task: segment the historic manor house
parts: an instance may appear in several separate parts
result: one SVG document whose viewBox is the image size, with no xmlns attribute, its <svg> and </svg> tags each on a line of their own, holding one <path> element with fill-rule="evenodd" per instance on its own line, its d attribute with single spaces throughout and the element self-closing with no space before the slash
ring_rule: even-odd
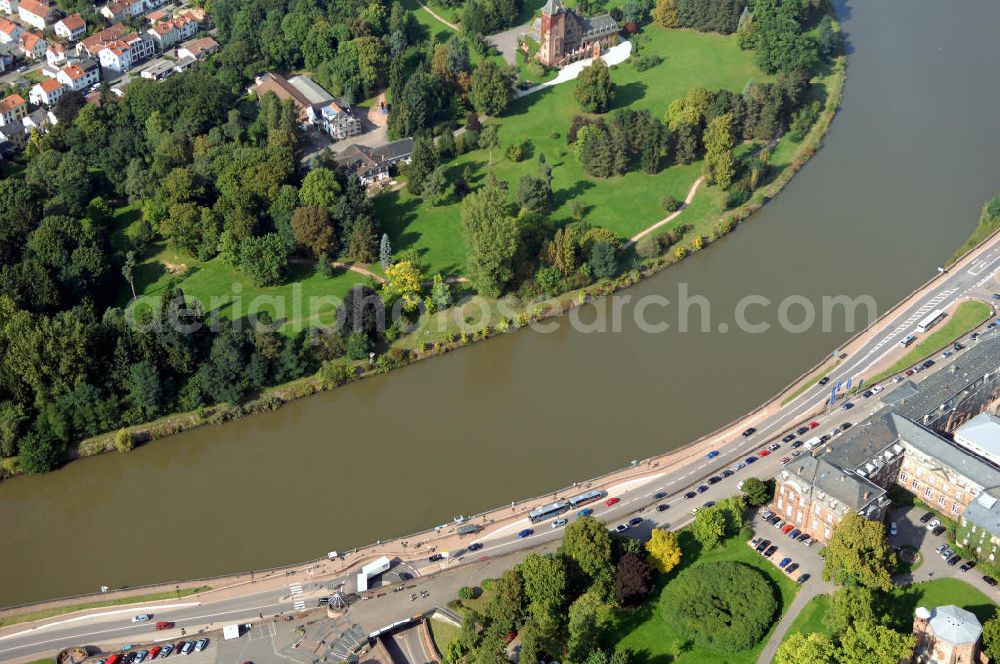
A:
<svg viewBox="0 0 1000 664">
<path fill-rule="evenodd" d="M 616 21 L 608 14 L 604 14 L 590 18 L 584 17 L 575 10 L 567 10 L 559 0 L 547 0 L 541 11 L 541 17 L 534 22 L 533 29 L 540 46 L 536 56 L 543 65 L 551 67 L 560 67 L 575 61 L 600 55 L 603 49 L 616 43 L 619 27 Z"/>
</svg>

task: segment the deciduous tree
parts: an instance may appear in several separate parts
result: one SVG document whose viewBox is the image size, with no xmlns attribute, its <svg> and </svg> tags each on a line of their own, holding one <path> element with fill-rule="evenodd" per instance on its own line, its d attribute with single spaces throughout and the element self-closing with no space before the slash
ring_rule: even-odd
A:
<svg viewBox="0 0 1000 664">
<path fill-rule="evenodd" d="M 518 245 L 518 232 L 516 219 L 507 213 L 507 197 L 505 187 L 491 176 L 485 186 L 465 197 L 462 206 L 462 219 L 466 244 L 469 250 L 468 265 L 470 279 L 478 292 L 488 297 L 498 297 L 513 275 L 512 261 Z"/>
<path fill-rule="evenodd" d="M 790 635 L 782 642 L 775 654 L 774 664 L 833 664 L 837 661 L 836 656 L 837 648 L 827 636 L 815 633 L 806 635 L 798 632 Z"/>
<path fill-rule="evenodd" d="M 624 553 L 617 564 L 615 583 L 615 598 L 619 605 L 627 607 L 636 605 L 646 597 L 653 589 L 652 571 L 643 559 L 634 553 Z"/>
<path fill-rule="evenodd" d="M 888 592 L 893 588 L 890 571 L 894 566 L 895 555 L 891 552 L 885 537 L 885 527 L 881 522 L 869 520 L 854 512 L 849 512 L 838 523 L 822 554 L 825 558 L 823 578 L 841 585 L 853 584 Z"/>
<path fill-rule="evenodd" d="M 615 97 L 615 87 L 606 64 L 602 58 L 596 58 L 591 64 L 583 69 L 578 76 L 574 90 L 574 95 L 583 110 L 590 113 L 604 113 L 609 109 Z"/>
<path fill-rule="evenodd" d="M 663 573 L 669 572 L 681 562 L 682 552 L 678 538 L 675 532 L 662 528 L 656 528 L 652 531 L 650 540 L 644 544 L 651 563 L 658 572 Z"/>
<path fill-rule="evenodd" d="M 305 249 L 314 257 L 330 253 L 336 249 L 337 245 L 336 235 L 333 223 L 326 208 L 319 206 L 298 207 L 292 215 L 291 222 L 292 232 L 296 243 Z"/>
</svg>

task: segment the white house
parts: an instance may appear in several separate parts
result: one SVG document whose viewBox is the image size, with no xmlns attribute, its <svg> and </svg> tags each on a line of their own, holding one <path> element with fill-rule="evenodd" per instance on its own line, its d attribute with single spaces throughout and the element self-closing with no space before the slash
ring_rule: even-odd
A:
<svg viewBox="0 0 1000 664">
<path fill-rule="evenodd" d="M 78 56 L 98 57 L 99 51 L 112 42 L 118 39 L 129 32 L 127 28 L 121 23 L 116 23 L 105 29 L 81 40 L 76 46 L 76 52 Z"/>
<path fill-rule="evenodd" d="M 9 14 L 15 14 L 18 12 L 19 0 L 0 0 L 0 11 Z"/>
<path fill-rule="evenodd" d="M 100 69 L 96 62 L 88 59 L 77 63 L 69 64 L 58 72 L 56 76 L 56 80 L 68 88 L 78 92 L 82 91 L 93 85 L 97 84 L 100 79 Z"/>
<path fill-rule="evenodd" d="M 20 0 L 18 11 L 18 15 L 22 22 L 39 30 L 43 30 L 56 19 L 56 10 L 48 5 L 36 0 Z"/>
<path fill-rule="evenodd" d="M 196 60 L 200 60 L 206 58 L 216 52 L 218 48 L 218 44 L 212 37 L 203 37 L 184 42 L 177 50 L 178 58 L 191 58 Z"/>
<path fill-rule="evenodd" d="M 7 19 L 0 18 L 0 43 L 9 44 L 17 44 L 21 36 L 25 31 L 21 26 Z"/>
<path fill-rule="evenodd" d="M 55 24 L 54 29 L 56 35 L 70 41 L 76 41 L 82 37 L 86 31 L 86 24 L 82 17 L 77 13 L 62 19 Z"/>
<path fill-rule="evenodd" d="M 46 53 L 46 61 L 50 67 L 57 67 L 67 61 L 67 55 L 65 47 L 58 43 L 52 43 L 47 46 Z"/>
<path fill-rule="evenodd" d="M 197 23 L 191 19 L 184 16 L 178 16 L 172 19 L 156 22 L 147 32 L 156 44 L 161 53 L 168 50 L 175 44 L 193 37 L 197 30 Z"/>
<path fill-rule="evenodd" d="M 123 73 L 130 70 L 139 63 L 156 54 L 156 47 L 153 41 L 132 33 L 122 37 L 118 40 L 111 42 L 99 52 L 100 64 L 105 67 L 119 73 Z"/>
<path fill-rule="evenodd" d="M 119 22 L 129 18 L 139 16 L 144 12 L 145 8 L 143 0 L 115 0 L 108 3 L 101 8 L 100 13 L 110 21 L 115 22 Z"/>
<path fill-rule="evenodd" d="M 21 35 L 19 42 L 19 49 L 25 57 L 32 59 L 39 59 L 45 56 L 47 47 L 47 42 L 41 35 L 31 32 L 26 32 Z"/>
<path fill-rule="evenodd" d="M 32 104 L 50 106 L 56 104 L 65 90 L 65 86 L 57 80 L 53 79 L 48 79 L 32 87 L 29 93 L 29 100 Z"/>
<path fill-rule="evenodd" d="M 19 124 L 21 119 L 27 115 L 27 104 L 23 98 L 17 94 L 12 94 L 0 100 L 0 126 L 8 126 L 16 123 Z"/>
</svg>

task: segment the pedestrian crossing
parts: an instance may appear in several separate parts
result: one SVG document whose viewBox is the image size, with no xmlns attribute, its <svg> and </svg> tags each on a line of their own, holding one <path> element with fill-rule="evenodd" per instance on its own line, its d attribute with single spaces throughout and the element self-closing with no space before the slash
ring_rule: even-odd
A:
<svg viewBox="0 0 1000 664">
<path fill-rule="evenodd" d="M 301 599 L 303 591 L 302 584 L 292 584 L 289 589 L 293 599 L 293 608 L 298 611 L 305 610 L 305 601 Z"/>
<path fill-rule="evenodd" d="M 952 288 L 942 291 L 926 302 L 893 330 L 879 341 L 876 345 L 873 350 L 876 351 L 885 345 L 892 342 L 894 338 L 900 335 L 925 316 L 942 302 L 950 297 L 957 289 Z"/>
</svg>

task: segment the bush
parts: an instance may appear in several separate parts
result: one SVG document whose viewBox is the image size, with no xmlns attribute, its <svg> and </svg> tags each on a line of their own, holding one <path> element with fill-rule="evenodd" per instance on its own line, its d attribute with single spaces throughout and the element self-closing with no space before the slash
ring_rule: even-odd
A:
<svg viewBox="0 0 1000 664">
<path fill-rule="evenodd" d="M 516 163 L 521 161 L 523 157 L 523 146 L 520 144 L 515 144 L 508 147 L 506 151 L 506 155 L 509 160 Z"/>
<path fill-rule="evenodd" d="M 557 140 L 560 138 L 560 134 L 558 131 L 555 131 L 551 132 L 550 136 L 553 140 Z"/>
<path fill-rule="evenodd" d="M 670 214 L 680 209 L 682 202 L 675 197 L 668 195 L 662 199 L 661 204 L 662 209 Z"/>
<path fill-rule="evenodd" d="M 467 601 L 474 599 L 474 590 L 470 587 L 464 586 L 459 589 L 457 594 L 459 599 Z"/>
<path fill-rule="evenodd" d="M 737 183 L 727 194 L 726 202 L 725 204 L 727 209 L 737 208 L 747 202 L 751 196 L 751 191 L 748 185 L 744 183 Z"/>
<path fill-rule="evenodd" d="M 123 428 L 116 432 L 114 439 L 115 449 L 121 453 L 126 453 L 130 451 L 134 448 L 134 441 L 132 436 L 128 429 Z"/>
<path fill-rule="evenodd" d="M 487 578 L 482 580 L 479 584 L 483 591 L 490 591 L 494 586 L 495 580 L 490 578 Z"/>
<path fill-rule="evenodd" d="M 662 597 L 662 609 L 668 622 L 681 633 L 703 647 L 725 652 L 736 652 L 749 649 L 758 644 L 773 622 L 779 606 L 772 584 L 761 572 L 745 564 L 733 561 L 720 561 L 693 566 L 683 571 L 665 587 Z"/>
<path fill-rule="evenodd" d="M 662 63 L 662 58 L 656 54 L 643 56 L 633 55 L 630 60 L 637 72 L 643 72 Z"/>
</svg>

